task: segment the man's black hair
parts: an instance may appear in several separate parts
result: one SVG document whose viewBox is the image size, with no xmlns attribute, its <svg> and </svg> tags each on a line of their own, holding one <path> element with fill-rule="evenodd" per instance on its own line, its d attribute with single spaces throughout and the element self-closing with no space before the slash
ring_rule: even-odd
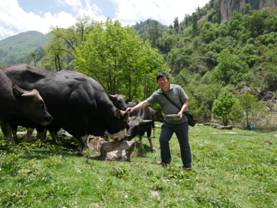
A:
<svg viewBox="0 0 277 208">
<path fill-rule="evenodd" d="M 167 73 L 163 72 L 159 72 L 156 77 L 156 80 L 157 82 L 160 78 L 165 77 L 168 81 L 169 79 L 169 75 Z"/>
</svg>

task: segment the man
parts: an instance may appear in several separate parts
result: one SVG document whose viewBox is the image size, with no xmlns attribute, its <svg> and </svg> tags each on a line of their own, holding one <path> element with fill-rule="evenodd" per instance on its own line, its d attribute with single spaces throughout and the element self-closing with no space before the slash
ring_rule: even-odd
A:
<svg viewBox="0 0 277 208">
<path fill-rule="evenodd" d="M 156 90 L 150 97 L 131 108 L 128 108 L 127 111 L 130 112 L 147 106 L 156 102 L 161 106 L 162 114 L 163 112 L 164 121 L 161 128 L 160 140 L 161 158 L 161 164 L 164 166 L 168 165 L 171 161 L 171 155 L 170 153 L 169 142 L 174 132 L 178 138 L 181 154 L 183 164 L 183 168 L 190 170 L 191 168 L 191 152 L 188 137 L 188 121 L 185 115 L 184 117 L 184 112 L 188 110 L 188 97 L 182 88 L 178 85 L 174 84 L 170 84 L 170 80 L 168 74 L 161 72 L 156 77 L 157 82 L 159 85 L 160 89 Z"/>
</svg>

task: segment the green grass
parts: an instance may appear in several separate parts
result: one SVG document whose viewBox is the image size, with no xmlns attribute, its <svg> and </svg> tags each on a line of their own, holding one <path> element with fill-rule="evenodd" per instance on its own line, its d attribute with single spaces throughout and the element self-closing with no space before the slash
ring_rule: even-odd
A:
<svg viewBox="0 0 277 208">
<path fill-rule="evenodd" d="M 160 160 L 158 140 L 159 128 L 156 132 L 156 138 L 154 142 L 157 151 L 153 153 L 149 152 L 143 157 L 132 157 L 131 162 L 113 162 L 90 160 L 83 157 L 77 157 L 76 152 L 54 145 L 44 144 L 40 147 L 39 143 L 22 143 L 15 146 L 6 144 L 0 139 L 0 207 L 115 207 L 229 207 L 257 207 L 264 208 L 277 207 L 277 132 L 266 133 L 238 130 L 218 130 L 202 126 L 190 128 L 190 140 L 193 156 L 193 171 L 182 171 L 180 155 L 177 140 L 174 136 L 170 142 L 173 161 L 169 167 L 164 168 L 157 164 Z M 146 138 L 142 141 L 148 145 Z"/>
</svg>

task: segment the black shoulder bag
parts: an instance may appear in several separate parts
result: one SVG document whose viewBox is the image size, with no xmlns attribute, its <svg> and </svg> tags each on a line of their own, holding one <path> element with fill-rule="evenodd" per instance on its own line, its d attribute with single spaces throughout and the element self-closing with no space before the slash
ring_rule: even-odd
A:
<svg viewBox="0 0 277 208">
<path fill-rule="evenodd" d="M 185 111 L 184 113 L 185 117 L 186 115 L 188 119 L 188 124 L 191 126 L 195 126 L 196 122 L 193 117 L 193 116 L 189 111 Z M 169 102 L 174 105 L 177 109 L 181 110 L 181 108 L 174 102 L 164 93 L 162 93 Z"/>
</svg>

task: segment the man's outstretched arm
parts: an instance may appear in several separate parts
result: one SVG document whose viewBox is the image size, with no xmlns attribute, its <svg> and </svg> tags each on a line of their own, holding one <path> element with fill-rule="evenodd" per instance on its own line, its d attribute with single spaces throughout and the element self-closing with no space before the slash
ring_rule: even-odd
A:
<svg viewBox="0 0 277 208">
<path fill-rule="evenodd" d="M 149 104 L 147 101 L 148 100 L 145 100 L 138 103 L 138 104 L 132 107 L 128 107 L 126 111 L 126 112 L 130 112 L 130 113 L 136 110 L 144 108 L 150 105 Z"/>
</svg>

